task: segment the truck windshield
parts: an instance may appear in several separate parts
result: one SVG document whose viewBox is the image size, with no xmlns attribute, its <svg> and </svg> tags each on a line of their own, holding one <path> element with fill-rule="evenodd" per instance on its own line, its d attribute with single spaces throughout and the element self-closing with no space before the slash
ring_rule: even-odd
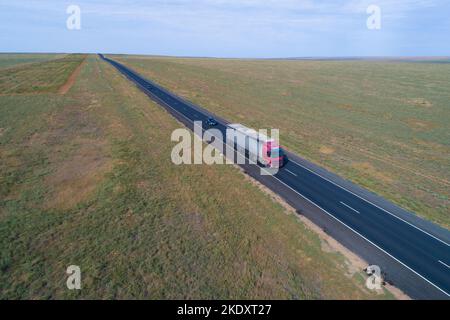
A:
<svg viewBox="0 0 450 320">
<path fill-rule="evenodd" d="M 268 156 L 272 158 L 276 158 L 283 157 L 284 154 L 283 153 L 282 149 L 279 148 L 275 148 L 270 151 L 269 150 Z"/>
</svg>

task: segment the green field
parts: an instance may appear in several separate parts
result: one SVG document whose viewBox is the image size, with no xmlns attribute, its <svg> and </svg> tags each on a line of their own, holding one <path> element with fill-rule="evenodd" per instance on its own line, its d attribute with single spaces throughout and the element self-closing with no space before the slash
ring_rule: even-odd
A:
<svg viewBox="0 0 450 320">
<path fill-rule="evenodd" d="M 8 53 L 0 53 L 0 68 L 6 68 L 19 65 L 20 64 L 26 64 L 38 62 L 42 62 L 51 60 L 64 57 L 66 54 L 30 54 Z"/>
<path fill-rule="evenodd" d="M 15 66 L 0 71 L 0 95 L 22 94 L 29 93 L 56 92 L 68 81 L 69 77 L 87 56 L 83 55 L 68 55 L 62 58 L 53 59 L 49 61 Z"/>
<path fill-rule="evenodd" d="M 348 259 L 331 248 L 292 213 L 261 190 L 233 166 L 176 166 L 171 164 L 171 131 L 182 126 L 108 64 L 90 55 L 71 89 L 65 94 L 39 90 L 18 95 L 0 91 L 0 299 L 117 298 L 153 299 L 160 298 L 286 298 L 291 299 L 334 298 L 393 298 L 389 293 L 376 294 L 365 289 L 363 272 L 350 267 Z M 82 275 L 82 290 L 72 292 L 66 288 L 66 268 L 72 264 L 80 266 Z M 38 63 L 27 70 L 40 75 L 39 68 L 46 70 L 47 78 L 38 78 L 48 84 L 61 75 L 60 69 Z M 34 78 L 28 77 L 28 86 L 34 86 Z"/>
<path fill-rule="evenodd" d="M 113 57 L 184 97 L 231 121 L 238 122 L 256 128 L 280 128 L 281 142 L 285 147 L 378 194 L 419 215 L 448 228 L 450 224 L 450 64 L 445 61 L 317 61 L 281 60 L 194 59 L 133 56 L 120 56 Z"/>
</svg>

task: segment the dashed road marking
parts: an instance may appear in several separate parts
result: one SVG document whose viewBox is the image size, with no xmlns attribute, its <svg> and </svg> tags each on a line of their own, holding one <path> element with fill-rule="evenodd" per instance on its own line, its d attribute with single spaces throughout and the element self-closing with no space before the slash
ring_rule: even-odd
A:
<svg viewBox="0 0 450 320">
<path fill-rule="evenodd" d="M 297 177 L 297 174 L 296 174 L 291 171 L 287 169 L 284 170 L 286 171 L 293 175 Z"/>
<path fill-rule="evenodd" d="M 438 262 L 450 269 L 450 266 L 440 260 L 438 260 Z"/>
<path fill-rule="evenodd" d="M 353 208 L 345 203 L 341 201 L 340 202 L 341 204 L 353 211 L 359 214 L 361 213 L 357 210 Z"/>
</svg>

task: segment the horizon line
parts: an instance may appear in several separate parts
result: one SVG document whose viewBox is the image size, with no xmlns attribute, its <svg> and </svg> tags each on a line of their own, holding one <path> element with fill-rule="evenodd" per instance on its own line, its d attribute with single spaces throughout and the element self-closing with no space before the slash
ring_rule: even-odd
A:
<svg viewBox="0 0 450 320">
<path fill-rule="evenodd" d="M 413 59 L 439 59 L 441 60 L 450 59 L 450 56 L 440 55 L 413 55 L 407 56 L 403 55 L 395 56 L 361 55 L 349 56 L 329 56 L 325 55 L 321 56 L 287 56 L 283 57 L 279 56 L 269 57 L 248 57 L 242 56 L 228 57 L 224 56 L 180 55 L 160 54 L 138 53 L 121 53 L 87 52 L 74 52 L 40 51 L 0 51 L 0 54 L 97 54 L 101 53 L 107 55 L 118 55 L 141 56 L 157 57 L 178 58 L 208 59 L 241 59 L 250 60 L 248 59 L 257 60 L 299 60 L 328 60 L 337 59 L 342 60 L 349 59 L 347 60 L 368 59 L 378 60 L 393 59 L 400 59 L 404 60 Z"/>
</svg>

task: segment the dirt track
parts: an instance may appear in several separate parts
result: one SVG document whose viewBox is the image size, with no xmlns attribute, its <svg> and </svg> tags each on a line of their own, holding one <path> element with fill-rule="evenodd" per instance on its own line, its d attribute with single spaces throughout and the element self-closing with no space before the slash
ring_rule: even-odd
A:
<svg viewBox="0 0 450 320">
<path fill-rule="evenodd" d="M 61 86 L 58 91 L 58 94 L 64 95 L 68 92 L 75 82 L 82 68 L 85 65 L 86 61 L 86 57 L 81 64 L 78 66 L 70 76 L 64 85 Z"/>
</svg>

